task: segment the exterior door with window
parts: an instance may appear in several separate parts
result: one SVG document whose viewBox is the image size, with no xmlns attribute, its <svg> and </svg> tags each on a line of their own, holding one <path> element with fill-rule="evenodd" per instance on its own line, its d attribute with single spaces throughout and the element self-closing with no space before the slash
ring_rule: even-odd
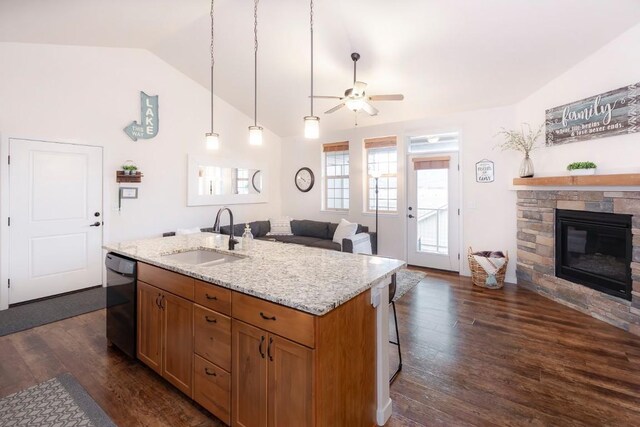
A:
<svg viewBox="0 0 640 427">
<path fill-rule="evenodd" d="M 9 142 L 10 158 L 10 206 L 10 225 L 9 272 L 10 284 L 9 303 L 13 304 L 95 286 L 102 285 L 102 147 L 13 139 Z"/>
<path fill-rule="evenodd" d="M 459 232 L 459 185 L 458 152 L 432 154 L 418 154 L 409 156 L 407 169 L 408 199 L 407 213 L 408 221 L 408 264 L 451 271 L 459 271 L 460 267 Z"/>
</svg>

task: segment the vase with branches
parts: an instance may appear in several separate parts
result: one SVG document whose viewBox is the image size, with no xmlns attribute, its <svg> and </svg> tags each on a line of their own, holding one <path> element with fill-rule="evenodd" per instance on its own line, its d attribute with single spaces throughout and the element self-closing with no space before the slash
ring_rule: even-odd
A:
<svg viewBox="0 0 640 427">
<path fill-rule="evenodd" d="M 496 146 L 503 151 L 510 150 L 522 152 L 525 156 L 520 166 L 519 175 L 521 178 L 534 177 L 534 172 L 533 163 L 530 157 L 530 153 L 537 147 L 537 142 L 544 130 L 544 123 L 537 128 L 533 128 L 527 123 L 523 123 L 520 130 L 509 130 L 502 128 L 498 135 L 504 136 L 504 142 Z"/>
</svg>

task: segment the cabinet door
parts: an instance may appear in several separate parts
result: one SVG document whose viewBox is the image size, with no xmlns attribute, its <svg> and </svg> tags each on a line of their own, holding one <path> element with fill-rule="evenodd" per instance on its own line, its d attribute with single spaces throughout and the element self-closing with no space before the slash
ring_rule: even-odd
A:
<svg viewBox="0 0 640 427">
<path fill-rule="evenodd" d="M 170 293 L 164 292 L 161 304 L 163 311 L 163 376 L 171 383 L 190 397 L 192 396 L 193 352 L 193 303 Z"/>
<path fill-rule="evenodd" d="M 234 426 L 253 427 L 262 427 L 267 425 L 267 362 L 266 355 L 268 334 L 264 331 L 234 319 L 232 323 L 232 408 L 232 418 Z"/>
<path fill-rule="evenodd" d="M 288 340 L 271 334 L 268 338 L 267 354 L 268 366 L 268 427 L 285 426 L 313 426 L 313 350 Z"/>
<path fill-rule="evenodd" d="M 142 282 L 138 282 L 137 289 L 137 358 L 162 376 L 162 313 L 159 303 L 162 293 L 159 289 Z"/>
</svg>

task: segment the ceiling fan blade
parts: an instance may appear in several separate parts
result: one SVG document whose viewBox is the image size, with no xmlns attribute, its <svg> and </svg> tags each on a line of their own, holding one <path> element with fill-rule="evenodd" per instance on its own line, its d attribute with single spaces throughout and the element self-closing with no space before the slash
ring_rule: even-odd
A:
<svg viewBox="0 0 640 427">
<path fill-rule="evenodd" d="M 334 112 L 345 106 L 345 103 L 341 103 L 334 107 L 329 110 L 326 111 L 325 114 L 329 114 Z"/>
<path fill-rule="evenodd" d="M 369 100 L 374 101 L 400 101 L 404 99 L 404 95 L 400 94 L 390 94 L 388 95 L 372 95 L 368 97 Z"/>
<path fill-rule="evenodd" d="M 366 83 L 358 81 L 357 80 L 354 84 L 352 94 L 355 97 L 359 97 L 363 95 L 367 85 Z"/>
<path fill-rule="evenodd" d="M 362 107 L 363 110 L 371 116 L 373 116 L 377 115 L 379 111 L 374 107 L 368 103 L 367 102 L 363 102 Z"/>
<path fill-rule="evenodd" d="M 342 97 L 338 96 L 320 96 L 314 95 L 313 98 L 322 99 L 342 99 Z"/>
</svg>

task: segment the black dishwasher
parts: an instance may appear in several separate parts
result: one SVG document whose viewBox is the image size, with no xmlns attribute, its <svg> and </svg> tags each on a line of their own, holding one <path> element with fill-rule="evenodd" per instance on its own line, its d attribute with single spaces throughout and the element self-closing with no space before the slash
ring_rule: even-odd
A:
<svg viewBox="0 0 640 427">
<path fill-rule="evenodd" d="M 112 253 L 108 253 L 105 260 L 107 275 L 107 288 L 106 333 L 109 344 L 117 347 L 132 358 L 136 358 L 136 335 L 137 265 L 136 261 Z"/>
</svg>

